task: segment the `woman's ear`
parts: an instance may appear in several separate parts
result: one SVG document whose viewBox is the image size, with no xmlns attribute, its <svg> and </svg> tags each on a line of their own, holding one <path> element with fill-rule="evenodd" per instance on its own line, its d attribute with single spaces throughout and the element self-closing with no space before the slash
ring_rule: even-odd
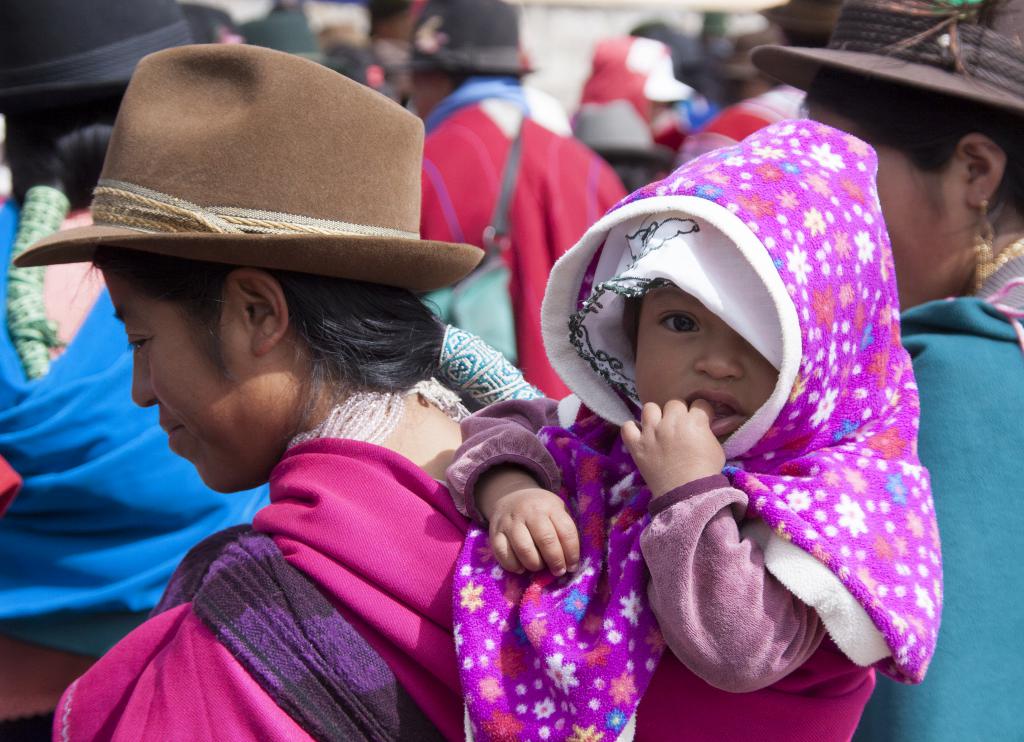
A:
<svg viewBox="0 0 1024 742">
<path fill-rule="evenodd" d="M 991 202 L 996 194 L 1003 179 L 1007 162 L 1007 156 L 1004 150 L 988 137 L 983 134 L 975 132 L 966 135 L 958 142 L 954 156 L 961 166 L 964 177 L 966 205 L 973 209 L 981 209 L 984 202 Z"/>
<path fill-rule="evenodd" d="M 241 268 L 231 272 L 225 279 L 223 290 L 222 329 L 229 325 L 236 336 L 252 355 L 258 358 L 265 356 L 279 346 L 289 330 L 289 312 L 286 297 L 279 281 L 267 271 L 253 268 Z"/>
</svg>

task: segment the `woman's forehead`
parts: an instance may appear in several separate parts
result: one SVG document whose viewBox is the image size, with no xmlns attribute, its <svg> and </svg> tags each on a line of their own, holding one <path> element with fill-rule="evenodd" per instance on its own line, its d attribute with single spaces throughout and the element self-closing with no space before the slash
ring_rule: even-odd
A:
<svg viewBox="0 0 1024 742">
<path fill-rule="evenodd" d="M 137 292 L 133 290 L 129 282 L 115 275 L 104 274 L 104 280 L 113 305 L 115 310 L 115 317 L 123 323 L 136 319 L 137 311 Z"/>
<path fill-rule="evenodd" d="M 173 305 L 167 307 L 168 302 L 163 302 L 150 298 L 130 281 L 123 277 L 112 274 L 104 274 L 105 283 L 114 309 L 115 317 L 126 325 L 130 324 L 136 326 L 142 323 L 151 324 L 173 314 Z"/>
</svg>

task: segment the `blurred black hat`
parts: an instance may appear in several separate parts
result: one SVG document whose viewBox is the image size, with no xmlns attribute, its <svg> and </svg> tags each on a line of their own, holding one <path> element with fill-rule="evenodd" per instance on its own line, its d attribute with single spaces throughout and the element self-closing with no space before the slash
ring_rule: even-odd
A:
<svg viewBox="0 0 1024 742">
<path fill-rule="evenodd" d="M 74 2 L 63 0 L 3 0 L 0 4 L 0 113 L 19 113 L 97 100 L 123 93 L 138 61 L 149 53 L 192 42 L 188 25 L 176 0 L 93 0 Z"/>
<path fill-rule="evenodd" d="M 461 74 L 522 75 L 529 71 L 519 47 L 519 16 L 515 7 L 501 0 L 428 0 L 413 30 L 411 69 L 432 69 Z"/>
</svg>

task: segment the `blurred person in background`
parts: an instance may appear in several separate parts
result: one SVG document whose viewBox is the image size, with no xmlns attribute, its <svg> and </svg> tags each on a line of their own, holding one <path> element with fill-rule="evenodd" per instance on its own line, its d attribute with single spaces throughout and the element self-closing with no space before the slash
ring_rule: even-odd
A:
<svg viewBox="0 0 1024 742">
<path fill-rule="evenodd" d="M 669 148 L 655 142 L 647 125 L 628 101 L 618 100 L 606 104 L 584 106 L 575 119 L 575 134 L 577 138 L 600 155 L 614 168 L 628 191 L 632 192 L 647 184 L 663 178 L 671 171 L 675 158 L 675 152 Z"/>
<path fill-rule="evenodd" d="M 411 52 L 411 36 L 414 23 L 413 4 L 412 0 L 371 0 L 369 7 L 371 23 L 370 30 L 370 44 L 374 55 L 384 70 L 389 87 L 393 90 L 397 100 L 404 105 L 408 102 L 412 91 L 412 79 L 408 64 Z"/>
<path fill-rule="evenodd" d="M 239 28 L 228 13 L 221 9 L 206 5 L 187 3 L 180 3 L 180 7 L 189 26 L 191 37 L 195 43 L 244 43 L 244 39 Z"/>
<path fill-rule="evenodd" d="M 317 38 L 319 47 L 324 50 L 339 43 L 359 47 L 365 46 L 369 42 L 371 18 L 367 0 L 275 0 L 276 6 L 300 10 L 306 15 L 310 27 Z"/>
<path fill-rule="evenodd" d="M 170 452 L 155 409 L 141 410 L 129 398 L 133 362 L 102 281 L 85 268 L 13 269 L 10 262 L 36 240 L 62 229 L 88 222 L 87 206 L 99 176 L 120 98 L 135 65 L 146 53 L 190 42 L 188 26 L 173 0 L 66 2 L 59 0 L 10 0 L 0 5 L 0 110 L 7 123 L 6 150 L 12 172 L 14 196 L 0 207 L 0 247 L 4 268 L 0 291 L 5 319 L 0 337 L 0 453 L 24 480 L 24 487 L 0 521 L 0 740 L 48 739 L 56 703 L 62 690 L 126 633 L 143 621 L 158 600 L 175 565 L 189 548 L 215 530 L 247 521 L 267 498 L 264 488 L 228 499 L 206 488 L 190 466 Z"/>
<path fill-rule="evenodd" d="M 879 152 L 878 195 L 892 241 L 902 314 L 902 342 L 910 352 L 921 398 L 920 459 L 930 470 L 943 555 L 944 589 L 943 623 L 927 682 L 911 692 L 897 683 L 879 682 L 856 737 L 871 742 L 923 740 L 1024 740 L 1020 701 L 1024 677 L 1022 577 L 1018 556 L 1022 539 L 1013 522 L 1021 501 L 1024 400 L 1021 317 L 1024 313 L 1024 147 L 1024 1 L 951 3 L 934 0 L 847 0 L 827 49 L 764 48 L 754 52 L 754 63 L 767 74 L 807 91 L 810 116 L 868 141 Z M 912 519 L 916 513 L 896 511 L 896 518 Z"/>
<path fill-rule="evenodd" d="M 755 67 L 750 60 L 751 51 L 757 46 L 768 44 L 781 44 L 804 47 L 822 47 L 826 45 L 837 18 L 841 0 L 790 0 L 784 5 L 763 12 L 770 25 L 762 31 L 738 37 L 730 58 L 722 67 L 733 102 L 683 145 L 679 160 L 686 162 L 708 151 L 733 144 L 767 125 L 786 119 L 799 118 L 804 97 L 803 92 L 791 86 L 777 84 Z"/>
<path fill-rule="evenodd" d="M 503 297 L 512 320 L 490 334 L 482 328 L 476 333 L 517 361 L 528 380 L 552 397 L 563 397 L 567 389 L 549 366 L 540 335 L 540 305 L 550 268 L 594 220 L 626 194 L 612 167 L 574 138 L 557 135 L 534 120 L 520 80 L 528 71 L 519 46 L 518 11 L 500 0 L 430 0 L 418 18 L 412 37 L 413 96 L 410 103 L 426 123 L 421 230 L 424 239 L 470 243 L 486 249 L 489 259 L 483 266 L 509 269 L 507 288 L 501 288 L 499 279 L 488 284 L 495 293 L 482 302 L 487 309 L 476 314 L 495 315 Z M 455 288 L 455 306 L 468 292 Z M 451 317 L 442 305 L 442 314 Z"/>
<path fill-rule="evenodd" d="M 620 100 L 628 101 L 650 129 L 654 141 L 675 148 L 686 133 L 680 132 L 675 105 L 696 95 L 695 90 L 675 77 L 672 55 L 668 45 L 653 39 L 630 36 L 602 39 L 595 47 L 590 74 L 581 91 L 580 110 L 593 105 L 601 105 Z"/>
<path fill-rule="evenodd" d="M 711 52 L 700 37 L 690 35 L 666 23 L 659 21 L 650 21 L 637 26 L 630 32 L 631 36 L 650 38 L 668 45 L 672 57 L 675 77 L 695 89 L 694 93 L 687 98 L 674 104 L 676 121 L 671 125 L 664 124 L 659 128 L 658 139 L 660 143 L 677 151 L 690 133 L 698 131 L 721 110 L 717 99 L 721 93 L 721 85 L 716 72 L 716 62 Z"/>
<path fill-rule="evenodd" d="M 732 47 L 729 55 L 717 63 L 716 67 L 723 86 L 722 103 L 728 107 L 756 98 L 776 87 L 775 82 L 755 68 L 750 60 L 751 51 L 758 46 L 770 44 L 787 44 L 786 39 L 780 28 L 772 22 L 768 22 L 763 29 L 742 34 L 732 39 Z"/>
<path fill-rule="evenodd" d="M 383 68 L 377 63 L 367 40 L 345 40 L 345 35 L 331 35 L 327 37 L 327 48 L 322 49 L 302 8 L 291 2 L 284 2 L 275 6 L 267 16 L 244 24 L 239 28 L 247 43 L 297 55 L 314 61 L 394 99 L 397 95 L 388 86 Z"/>
</svg>

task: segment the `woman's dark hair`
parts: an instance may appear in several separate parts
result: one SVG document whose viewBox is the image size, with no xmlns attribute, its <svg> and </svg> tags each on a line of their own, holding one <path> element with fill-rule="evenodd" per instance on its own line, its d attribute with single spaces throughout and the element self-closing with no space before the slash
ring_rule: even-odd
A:
<svg viewBox="0 0 1024 742">
<path fill-rule="evenodd" d="M 895 148 L 907 156 L 915 166 L 926 172 L 938 172 L 948 163 L 962 137 L 974 131 L 992 139 L 1006 154 L 1007 162 L 1002 182 L 993 200 L 995 205 L 1010 204 L 1019 214 L 1024 214 L 1024 138 L 1021 134 L 1024 118 L 996 108 L 960 98 L 836 69 L 824 69 L 817 75 L 808 91 L 807 104 L 820 105 L 854 122 L 863 136 L 872 144 Z"/>
<path fill-rule="evenodd" d="M 406 289 L 351 280 L 278 270 L 268 270 L 279 282 L 287 299 L 291 323 L 307 350 L 312 367 L 310 397 L 327 390 L 350 392 L 355 389 L 390 392 L 404 391 L 437 373 L 445 328 L 416 295 Z M 106 274 L 123 278 L 148 297 L 175 303 L 207 333 L 211 358 L 223 368 L 219 353 L 218 329 L 224 281 L 239 266 L 184 259 L 118 248 L 101 247 L 97 251 L 93 263 Z"/>
<path fill-rule="evenodd" d="M 120 95 L 84 104 L 6 116 L 6 153 L 12 174 L 13 196 L 20 203 L 24 202 L 26 192 L 33 186 L 44 185 L 58 188 L 68 197 L 72 211 L 87 207 L 101 172 L 107 148 L 120 102 Z"/>
</svg>

